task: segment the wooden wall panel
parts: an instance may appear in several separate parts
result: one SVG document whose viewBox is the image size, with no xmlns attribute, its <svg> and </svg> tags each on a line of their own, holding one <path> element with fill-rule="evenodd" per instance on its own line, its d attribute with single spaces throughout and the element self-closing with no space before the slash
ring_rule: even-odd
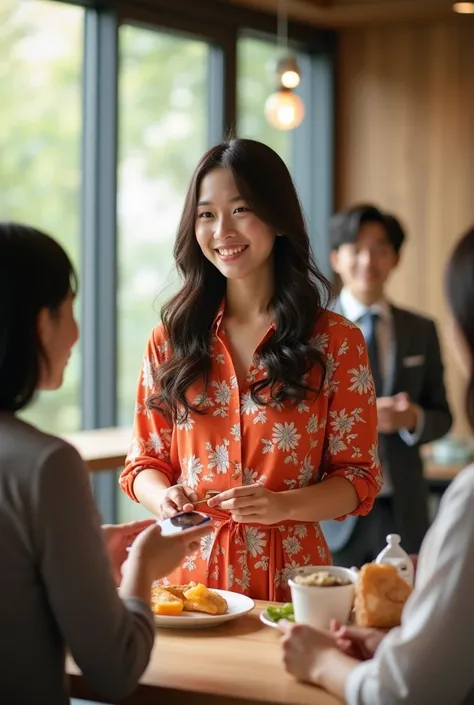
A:
<svg viewBox="0 0 474 705">
<path fill-rule="evenodd" d="M 464 230 L 474 223 L 474 18 L 467 17 L 426 25 L 400 26 L 345 30 L 340 33 L 337 100 L 338 107 L 336 188 L 338 208 L 360 201 L 374 202 L 400 216 L 406 225 L 409 239 L 398 271 L 394 276 L 390 288 L 391 297 L 400 304 L 425 312 L 438 320 L 441 330 L 446 330 L 447 313 L 443 293 L 443 274 L 446 260 L 453 244 Z M 450 397 L 459 412 L 462 402 L 462 384 L 444 340 L 444 353 Z M 460 421 L 457 413 L 456 433 L 466 433 L 466 427 Z"/>
</svg>

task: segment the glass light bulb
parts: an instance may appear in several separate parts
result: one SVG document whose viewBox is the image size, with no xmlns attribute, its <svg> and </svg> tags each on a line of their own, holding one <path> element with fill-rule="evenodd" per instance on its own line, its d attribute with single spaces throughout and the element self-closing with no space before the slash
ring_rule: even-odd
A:
<svg viewBox="0 0 474 705">
<path fill-rule="evenodd" d="M 453 10 L 458 13 L 463 14 L 474 14 L 474 2 L 453 2 Z"/>
<path fill-rule="evenodd" d="M 269 123 L 278 130 L 290 130 L 295 128 L 301 123 L 304 117 L 304 105 L 301 99 L 290 90 L 286 89 L 281 89 L 269 96 L 265 104 L 265 115 Z"/>
<path fill-rule="evenodd" d="M 284 87 L 289 88 L 294 88 L 299 85 L 300 81 L 300 76 L 298 72 L 293 70 L 287 70 L 282 73 L 281 78 L 281 83 Z"/>
</svg>

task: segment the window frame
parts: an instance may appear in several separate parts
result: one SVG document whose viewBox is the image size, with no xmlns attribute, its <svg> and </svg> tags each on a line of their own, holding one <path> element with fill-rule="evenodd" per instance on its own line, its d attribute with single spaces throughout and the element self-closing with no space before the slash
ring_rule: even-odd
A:
<svg viewBox="0 0 474 705">
<path fill-rule="evenodd" d="M 117 232 L 118 81 L 119 61 L 118 33 L 120 26 L 129 24 L 191 36 L 208 42 L 211 48 L 209 55 L 208 113 L 211 117 L 208 127 L 208 145 L 218 142 L 236 125 L 237 95 L 237 45 L 239 37 L 247 35 L 275 40 L 277 32 L 277 17 L 251 9 L 212 0 L 174 0 L 171 8 L 168 0 L 53 0 L 85 7 L 83 118 L 83 167 L 81 212 L 82 234 L 81 321 L 81 421 L 84 429 L 114 426 L 117 420 Z M 301 196 L 319 266 L 328 274 L 329 258 L 326 230 L 334 199 L 333 169 L 334 157 L 334 85 L 335 33 L 291 21 L 287 24 L 289 43 L 304 54 L 303 69 L 311 75 L 302 94 L 307 114 L 302 126 L 293 133 L 294 177 Z M 96 473 L 92 477 L 96 501 L 104 522 L 114 523 L 117 518 L 117 472 L 112 469 L 110 473 Z"/>
</svg>

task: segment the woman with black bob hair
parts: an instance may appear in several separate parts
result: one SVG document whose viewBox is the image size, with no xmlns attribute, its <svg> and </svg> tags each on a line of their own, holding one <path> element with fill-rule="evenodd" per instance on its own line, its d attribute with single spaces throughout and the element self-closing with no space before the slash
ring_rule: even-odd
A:
<svg viewBox="0 0 474 705">
<path fill-rule="evenodd" d="M 260 142 L 234 138 L 210 149 L 201 160 L 191 180 L 175 243 L 174 258 L 183 282 L 180 289 L 162 308 L 162 323 L 153 330 L 145 354 L 138 391 L 133 444 L 120 483 L 126 493 L 161 518 L 193 509 L 198 500 L 215 520 L 216 534 L 203 540 L 199 557 L 184 562 L 168 579 L 178 583 L 195 581 L 219 588 L 238 590 L 258 599 L 287 599 L 287 575 L 294 569 L 306 563 L 327 564 L 332 560 L 319 526 L 320 520 L 369 512 L 381 482 L 377 446 L 375 397 L 365 344 L 359 329 L 327 309 L 328 282 L 313 261 L 308 233 L 293 181 L 284 163 L 274 151 Z"/>
<path fill-rule="evenodd" d="M 90 488 L 87 470 L 75 449 L 61 439 L 48 435 L 17 418 L 16 413 L 28 406 L 38 390 L 59 388 L 70 353 L 79 336 L 72 308 L 78 283 L 70 260 L 56 241 L 31 227 L 0 223 L 0 562 L 1 566 L 0 595 L 0 701 L 24 705 L 34 702 L 61 705 L 69 702 L 64 671 L 66 644 L 86 677 L 101 695 L 114 700 L 123 697 L 134 688 L 148 662 L 154 641 L 154 625 L 149 605 L 152 581 L 170 571 L 207 531 L 198 529 L 176 537 L 163 538 L 155 521 L 146 520 L 125 525 L 101 527 Z M 123 575 L 118 597 L 117 583 Z"/>
<path fill-rule="evenodd" d="M 287 670 L 300 679 L 323 687 L 353 705 L 418 705 L 425 702 L 431 705 L 472 705 L 474 701 L 474 673 L 472 667 L 472 655 L 474 651 L 474 602 L 472 595 L 474 576 L 474 465 L 470 464 L 456 477 L 444 495 L 436 518 L 424 540 L 419 554 L 414 591 L 405 606 L 400 626 L 389 632 L 334 624 L 331 631 L 325 632 L 298 625 L 285 625 L 284 657 Z M 446 273 L 446 293 L 451 315 L 451 323 L 445 339 L 466 379 L 465 415 L 470 427 L 474 432 L 474 229 L 472 227 L 457 244 L 449 260 Z"/>
</svg>

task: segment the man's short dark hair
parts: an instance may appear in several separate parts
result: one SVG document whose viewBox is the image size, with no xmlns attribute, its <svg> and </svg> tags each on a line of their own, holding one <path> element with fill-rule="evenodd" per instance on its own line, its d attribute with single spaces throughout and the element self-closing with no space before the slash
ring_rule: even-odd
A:
<svg viewBox="0 0 474 705">
<path fill-rule="evenodd" d="M 329 229 L 330 242 L 331 250 L 337 250 L 342 244 L 352 244 L 356 242 L 361 228 L 365 223 L 378 223 L 384 227 L 389 241 L 398 255 L 405 239 L 405 232 L 399 220 L 393 215 L 382 211 L 375 206 L 370 204 L 360 204 L 340 211 L 331 218 Z"/>
</svg>

